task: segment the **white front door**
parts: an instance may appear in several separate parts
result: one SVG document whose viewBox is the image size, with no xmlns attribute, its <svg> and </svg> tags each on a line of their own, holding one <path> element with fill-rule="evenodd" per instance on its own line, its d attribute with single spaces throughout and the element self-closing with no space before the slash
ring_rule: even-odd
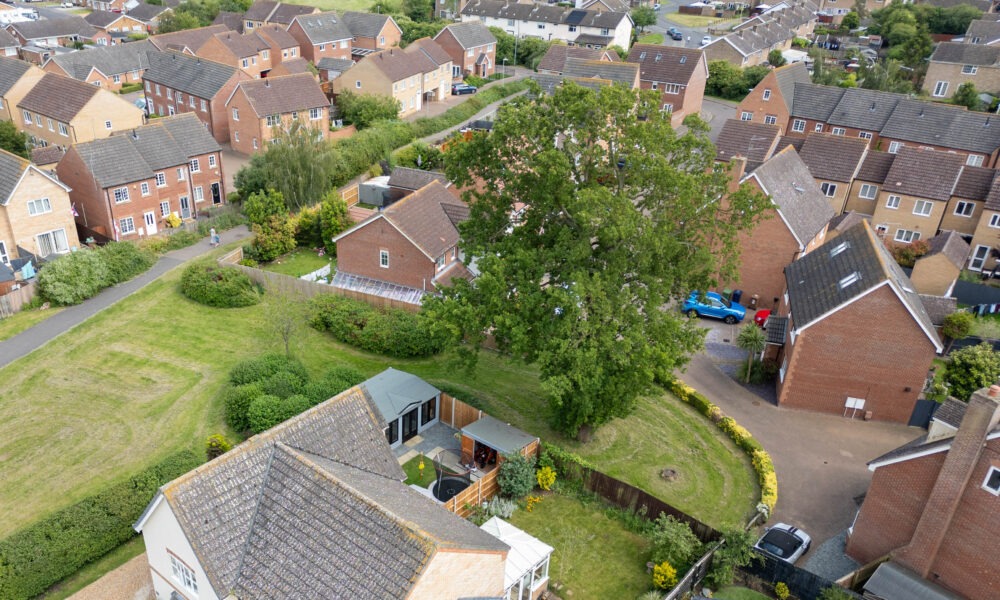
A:
<svg viewBox="0 0 1000 600">
<path fill-rule="evenodd" d="M 152 235 L 157 233 L 156 217 L 154 212 L 151 211 L 144 213 L 144 218 L 146 231 L 147 235 Z"/>
<path fill-rule="evenodd" d="M 969 269 L 975 271 L 981 271 L 989 254 L 990 250 L 990 246 L 977 245 L 970 260 Z"/>
<path fill-rule="evenodd" d="M 187 196 L 180 196 L 181 219 L 187 219 L 191 218 L 191 211 L 189 199 Z"/>
</svg>

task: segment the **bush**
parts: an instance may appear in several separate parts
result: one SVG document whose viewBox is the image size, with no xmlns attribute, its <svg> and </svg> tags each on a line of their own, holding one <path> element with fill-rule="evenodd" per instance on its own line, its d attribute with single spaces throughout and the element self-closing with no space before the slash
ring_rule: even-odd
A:
<svg viewBox="0 0 1000 600">
<path fill-rule="evenodd" d="M 828 588 L 823 589 L 818 597 L 818 600 L 853 600 L 854 597 L 849 592 L 842 588 L 837 586 L 833 586 Z"/>
<path fill-rule="evenodd" d="M 778 582 L 774 587 L 774 592 L 777 600 L 787 600 L 790 594 L 790 591 L 787 585 L 783 582 Z"/>
<path fill-rule="evenodd" d="M 465 76 L 463 81 L 467 84 L 479 88 L 488 83 L 486 79 L 470 74 Z"/>
<path fill-rule="evenodd" d="M 61 580 L 108 553 L 136 535 L 132 527 L 160 486 L 191 470 L 202 462 L 193 452 L 185 451 L 170 456 L 124 481 L 113 484 L 86 498 L 0 540 L 0 563 L 3 575 L 0 579 L 0 598 L 15 600 L 34 598 Z"/>
<path fill-rule="evenodd" d="M 437 169 L 443 166 L 443 155 L 442 151 L 435 147 L 421 142 L 415 142 L 398 150 L 393 155 L 393 160 L 396 166 L 422 169 L 423 170 L 432 170 Z"/>
<path fill-rule="evenodd" d="M 711 566 L 706 580 L 715 590 L 731 584 L 734 580 L 736 568 L 748 566 L 755 559 L 762 560 L 755 552 L 753 548 L 757 537 L 753 534 L 739 527 L 730 531 L 723 532 L 724 543 L 716 549 L 711 562 Z"/>
<path fill-rule="evenodd" d="M 554 469 L 548 465 L 539 469 L 536 473 L 536 478 L 539 488 L 546 491 L 550 490 L 556 479 L 556 473 Z"/>
<path fill-rule="evenodd" d="M 503 456 L 503 461 L 499 468 L 497 480 L 501 495 L 508 498 L 517 499 L 523 498 L 533 489 L 535 481 L 534 471 L 535 461 L 534 457 L 529 459 L 520 454 L 511 454 Z"/>
<path fill-rule="evenodd" d="M 392 96 L 386 96 L 375 94 L 356 94 L 351 91 L 345 91 L 337 97 L 337 105 L 340 115 L 346 123 L 355 125 L 360 130 L 367 128 L 379 121 L 397 119 L 400 108 L 400 102 Z"/>
<path fill-rule="evenodd" d="M 296 246 L 296 222 L 287 215 L 270 216 L 264 225 L 252 224 L 251 229 L 254 235 L 253 247 L 254 251 L 254 258 L 260 262 L 269 262 L 293 250 Z"/>
<path fill-rule="evenodd" d="M 105 262 L 108 270 L 108 280 L 107 285 L 114 285 L 129 280 L 151 268 L 156 260 L 153 252 L 143 249 L 130 242 L 111 242 L 101 248 L 97 251 Z"/>
<path fill-rule="evenodd" d="M 248 414 L 249 407 L 252 401 L 263 394 L 261 386 L 256 382 L 227 388 L 223 396 L 223 401 L 226 423 L 235 431 L 242 433 L 250 429 Z"/>
<path fill-rule="evenodd" d="M 681 572 L 686 571 L 703 546 L 692 531 L 689 524 L 664 513 L 661 513 L 655 522 L 655 527 L 650 536 L 652 544 L 652 551 L 651 560 L 655 563 L 668 562 L 672 565 L 676 565 Z"/>
<path fill-rule="evenodd" d="M 237 364 L 230 370 L 229 379 L 231 384 L 237 386 L 264 381 L 280 371 L 286 371 L 296 375 L 303 380 L 309 380 L 309 375 L 304 365 L 296 359 L 277 353 L 269 353 L 253 359 L 244 360 Z"/>
<path fill-rule="evenodd" d="M 239 211 L 232 207 L 220 210 L 215 214 L 198 218 L 197 231 L 199 236 L 203 237 L 207 236 L 213 227 L 218 232 L 225 231 L 247 223 L 246 219 Z"/>
<path fill-rule="evenodd" d="M 222 434 L 214 434 L 207 439 L 206 444 L 206 457 L 208 461 L 210 461 L 227 452 L 231 449 L 232 445 Z"/>
<path fill-rule="evenodd" d="M 165 247 L 165 251 L 170 251 L 185 248 L 201 241 L 203 236 L 198 235 L 197 233 L 184 230 L 179 230 L 169 236 Z"/>
<path fill-rule="evenodd" d="M 497 516 L 504 519 L 509 519 L 517 507 L 516 501 L 496 496 L 485 503 L 485 511 L 488 517 Z"/>
<path fill-rule="evenodd" d="M 83 249 L 58 258 L 46 264 L 38 271 L 38 282 L 40 295 L 55 305 L 75 305 L 95 295 L 107 286 L 110 279 L 110 270 L 100 251 Z"/>
<path fill-rule="evenodd" d="M 283 399 L 296 395 L 301 394 L 305 386 L 308 381 L 288 371 L 279 371 L 259 384 L 263 393 L 267 395 L 273 395 Z"/>
<path fill-rule="evenodd" d="M 976 346 L 970 346 L 950 353 L 950 362 L 944 377 L 945 381 L 950 387 L 950 394 L 961 401 L 967 402 L 975 391 L 996 382 L 1000 372 L 1000 352 L 995 351 L 989 343 L 984 342 Z"/>
<path fill-rule="evenodd" d="M 282 400 L 276 396 L 266 394 L 256 398 L 251 402 L 248 412 L 248 419 L 251 431 L 255 434 L 265 431 L 306 410 L 312 406 L 312 402 L 306 397 L 302 395 L 295 395 Z"/>
<path fill-rule="evenodd" d="M 762 361 L 756 358 L 752 364 L 749 382 L 756 385 L 761 385 L 773 383 L 778 373 L 780 366 L 773 360 L 769 359 Z M 742 363 L 738 369 L 737 376 L 740 381 L 746 381 L 746 373 L 747 363 Z"/>
<path fill-rule="evenodd" d="M 653 582 L 656 587 L 660 589 L 667 590 L 672 589 L 677 583 L 677 570 L 667 562 L 662 562 L 654 566 L 653 573 Z"/>
<path fill-rule="evenodd" d="M 542 454 L 544 463 L 551 461 L 555 468 L 557 475 L 567 481 L 582 482 L 589 471 L 596 471 L 596 466 L 578 455 L 546 442 L 542 442 L 541 446 L 543 450 Z"/>
<path fill-rule="evenodd" d="M 246 274 L 234 268 L 216 265 L 194 264 L 186 268 L 181 279 L 181 292 L 190 299 L 209 306 L 223 308 L 245 307 L 260 303 L 262 290 L 250 280 Z"/>
<path fill-rule="evenodd" d="M 309 304 L 310 324 L 318 330 L 329 332 L 335 340 L 369 352 L 402 358 L 423 357 L 435 354 L 443 348 L 442 340 L 434 334 L 425 316 L 396 309 L 377 309 L 363 302 L 330 294 L 321 294 L 312 299 Z"/>
<path fill-rule="evenodd" d="M 333 367 L 317 381 L 307 384 L 302 393 L 316 404 L 324 401 L 364 381 L 365 377 L 355 370 L 348 367 Z"/>
</svg>

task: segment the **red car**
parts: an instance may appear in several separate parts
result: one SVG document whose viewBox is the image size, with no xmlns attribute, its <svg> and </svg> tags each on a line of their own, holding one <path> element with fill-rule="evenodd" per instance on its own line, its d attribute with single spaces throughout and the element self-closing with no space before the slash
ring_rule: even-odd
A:
<svg viewBox="0 0 1000 600">
<path fill-rule="evenodd" d="M 754 321 L 759 327 L 764 328 L 766 327 L 766 322 L 768 318 L 772 312 L 770 309 L 761 309 L 756 312 L 754 317 Z"/>
</svg>

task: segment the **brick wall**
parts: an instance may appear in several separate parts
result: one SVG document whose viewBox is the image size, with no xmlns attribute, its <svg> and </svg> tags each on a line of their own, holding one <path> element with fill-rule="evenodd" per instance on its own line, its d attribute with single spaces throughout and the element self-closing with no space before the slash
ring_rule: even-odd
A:
<svg viewBox="0 0 1000 600">
<path fill-rule="evenodd" d="M 905 230 L 920 233 L 920 240 L 927 240 L 936 235 L 947 203 L 935 200 L 902 194 L 894 192 L 886 186 L 880 190 L 875 203 L 872 219 L 872 227 L 876 229 L 881 226 L 885 226 L 885 240 L 894 241 L 898 230 Z M 932 203 L 931 213 L 927 216 L 914 214 L 915 204 L 920 201 L 928 201 Z M 890 196 L 897 196 L 899 200 L 897 209 L 888 208 L 887 203 Z"/>
<path fill-rule="evenodd" d="M 943 81 L 948 82 L 948 86 L 944 96 L 938 99 L 944 101 L 952 97 L 961 85 L 966 82 L 972 82 L 979 93 L 995 93 L 1000 92 L 1000 68 L 986 65 L 978 65 L 976 74 L 962 74 L 964 65 L 931 61 L 928 66 L 922 89 L 928 94 L 933 95 L 938 82 Z"/>
<path fill-rule="evenodd" d="M 0 120 L 11 120 L 20 131 L 19 121 L 21 116 L 21 110 L 16 107 L 28 92 L 32 89 L 39 79 L 44 76 L 45 71 L 33 65 L 2 95 L 2 108 L 0 108 Z"/>
<path fill-rule="evenodd" d="M 435 274 L 435 263 L 426 257 L 420 250 L 415 247 L 394 227 L 384 219 L 378 219 L 342 238 L 337 243 L 338 269 L 344 272 L 389 282 L 417 289 L 433 289 L 431 282 Z M 380 267 L 380 252 L 384 249 L 389 251 L 389 268 Z"/>
<path fill-rule="evenodd" d="M 9 258 L 18 257 L 17 246 L 21 247 L 35 254 L 40 254 L 37 236 L 52 231 L 62 229 L 66 236 L 68 250 L 79 246 L 75 224 L 71 212 L 69 194 L 56 183 L 33 169 L 29 168 L 11 195 L 6 204 L 0 208 L 0 241 L 5 242 L 5 249 Z M 48 198 L 51 210 L 42 214 L 30 215 L 27 202 L 41 198 Z"/>
<path fill-rule="evenodd" d="M 795 259 L 799 251 L 799 245 L 774 208 L 766 209 L 764 218 L 752 230 L 740 232 L 740 268 L 738 281 L 730 282 L 724 286 L 733 289 L 740 289 L 744 291 L 742 303 L 746 305 L 752 295 L 758 294 L 760 306 L 770 306 L 772 298 L 782 296 L 785 286 L 784 267 Z"/>
<path fill-rule="evenodd" d="M 807 328 L 793 343 L 785 346 L 788 366 L 784 381 L 778 383 L 778 405 L 842 415 L 847 396 L 866 399 L 864 411 L 872 411 L 874 419 L 907 423 L 935 353 L 935 348 L 897 297 L 886 284 Z"/>
<path fill-rule="evenodd" d="M 883 183 L 873 182 L 867 182 L 856 178 L 851 184 L 849 192 L 846 199 L 846 203 L 843 212 L 855 211 L 862 214 L 872 215 L 874 211 L 878 196 L 877 191 L 874 199 L 862 198 L 860 194 L 862 187 L 867 184 L 876 186 L 880 192 Z"/>
<path fill-rule="evenodd" d="M 215 140 L 222 144 L 230 143 L 229 120 L 228 113 L 225 105 L 226 101 L 232 93 L 239 81 L 249 80 L 250 76 L 241 71 L 237 71 L 235 75 L 211 98 L 204 98 L 196 97 L 195 107 L 190 106 L 191 94 L 184 94 L 184 100 L 183 104 L 176 102 L 176 91 L 161 83 L 144 79 L 145 85 L 145 94 L 149 113 L 164 116 L 169 115 L 168 107 L 173 107 L 176 114 L 187 112 L 194 112 L 201 121 L 207 125 Z M 167 90 L 170 90 L 171 98 L 167 98 Z M 201 100 L 205 100 L 205 108 L 202 108 Z"/>
<path fill-rule="evenodd" d="M 204 208 L 213 204 L 212 185 L 218 183 L 219 191 L 219 204 L 224 203 L 226 198 L 225 182 L 220 151 L 192 157 L 198 160 L 199 171 L 190 173 L 192 190 L 192 198 L 196 208 Z M 198 200 L 197 187 L 202 187 L 202 199 Z M 215 167 L 210 165 L 210 154 L 214 157 Z"/>
<path fill-rule="evenodd" d="M 945 210 L 939 226 L 940 230 L 946 230 L 955 231 L 962 234 L 971 235 L 975 232 L 976 225 L 983 212 L 984 202 L 980 201 L 974 201 L 956 197 L 952 197 Z M 959 202 L 970 203 L 974 206 L 972 213 L 968 215 L 960 214 L 956 214 L 956 208 Z"/>
<path fill-rule="evenodd" d="M 789 112 L 781 98 L 781 94 L 774 71 L 770 71 L 764 78 L 739 104 L 736 111 L 736 118 L 741 118 L 742 113 L 750 113 L 752 122 L 765 123 L 766 116 L 774 116 L 775 124 L 782 128 L 783 133 L 788 132 L 790 128 L 789 117 Z M 764 101 L 765 92 L 769 90 L 769 99 Z M 715 58 L 706 56 L 710 61 Z"/>
</svg>

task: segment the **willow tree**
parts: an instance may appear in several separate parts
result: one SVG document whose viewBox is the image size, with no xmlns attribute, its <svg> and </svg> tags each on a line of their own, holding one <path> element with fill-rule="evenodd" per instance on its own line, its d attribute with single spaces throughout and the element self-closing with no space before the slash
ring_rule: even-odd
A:
<svg viewBox="0 0 1000 600">
<path fill-rule="evenodd" d="M 751 224 L 764 205 L 760 197 L 742 190 L 727 197 L 729 176 L 714 163 L 715 153 L 703 121 L 689 117 L 683 135 L 670 126 L 670 115 L 660 110 L 658 93 L 639 92 L 616 86 L 592 90 L 568 83 L 543 96 L 536 87 L 532 96 L 501 107 L 492 131 L 451 146 L 445 156 L 447 176 L 464 191 L 471 215 L 461 226 L 463 251 L 480 275 L 471 284 L 460 280 L 439 299 L 428 301 L 425 309 L 453 339 L 463 358 L 472 364 L 488 333 L 501 352 L 538 367 L 556 426 L 570 435 L 631 412 L 639 395 L 648 392 L 656 379 L 683 365 L 702 344 L 704 333 L 672 304 L 695 289 L 707 289 L 719 277 L 733 280 L 739 230 Z"/>
</svg>

